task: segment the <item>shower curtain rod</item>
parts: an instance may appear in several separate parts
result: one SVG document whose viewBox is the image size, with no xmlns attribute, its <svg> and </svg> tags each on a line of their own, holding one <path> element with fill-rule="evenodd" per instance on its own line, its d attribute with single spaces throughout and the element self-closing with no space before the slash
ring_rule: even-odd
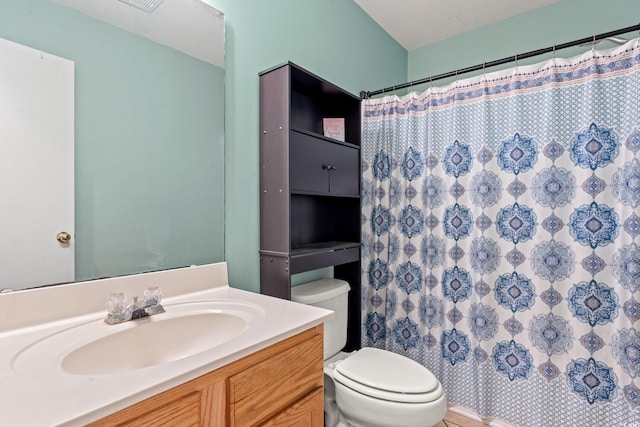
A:
<svg viewBox="0 0 640 427">
<path fill-rule="evenodd" d="M 431 82 L 438 80 L 488 68 L 516 61 L 519 59 L 524 59 L 587 43 L 594 43 L 600 40 L 634 31 L 640 31 L 640 24 L 608 32 L 577 40 L 549 47 L 511 56 L 485 63 L 460 69 L 397 85 L 373 91 L 360 91 L 360 99 L 366 99 L 370 97 L 399 89 Z"/>
</svg>

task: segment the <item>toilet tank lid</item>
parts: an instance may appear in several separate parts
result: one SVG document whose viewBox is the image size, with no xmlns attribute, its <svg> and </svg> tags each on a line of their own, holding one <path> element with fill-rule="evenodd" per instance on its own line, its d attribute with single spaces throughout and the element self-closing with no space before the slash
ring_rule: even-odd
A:
<svg viewBox="0 0 640 427">
<path fill-rule="evenodd" d="M 343 280 L 332 278 L 326 278 L 296 286 L 291 289 L 291 300 L 297 302 L 310 305 L 319 303 L 346 293 L 349 292 L 350 288 L 349 284 Z"/>
</svg>

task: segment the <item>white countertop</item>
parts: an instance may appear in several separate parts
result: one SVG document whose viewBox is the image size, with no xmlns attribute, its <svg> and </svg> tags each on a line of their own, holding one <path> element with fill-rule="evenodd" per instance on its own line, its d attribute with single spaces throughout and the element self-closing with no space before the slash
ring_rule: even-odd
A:
<svg viewBox="0 0 640 427">
<path fill-rule="evenodd" d="M 319 324 L 334 317 L 331 311 L 231 288 L 226 283 L 226 264 L 221 263 L 196 267 L 198 278 L 186 285 L 184 281 L 194 274 L 193 268 L 172 270 L 162 277 L 162 272 L 116 278 L 13 293 L 0 295 L 0 427 L 71 426 L 84 425 L 204 374 Z M 122 373 L 105 375 L 75 375 L 64 372 L 52 354 L 49 360 L 44 360 L 39 368 L 28 372 L 24 368 L 15 369 L 15 358 L 29 346 L 60 331 L 92 321 L 101 321 L 105 315 L 105 310 L 73 314 L 73 306 L 82 306 L 82 300 L 76 299 L 76 295 L 85 295 L 88 285 L 99 295 L 87 305 L 94 306 L 101 300 L 103 305 L 109 292 L 123 290 L 132 294 L 150 284 L 162 282 L 163 302 L 169 312 L 171 304 L 187 301 L 214 300 L 242 301 L 260 306 L 264 311 L 264 316 L 252 325 L 241 335 L 215 347 L 185 358 L 168 363 Z M 38 318 L 45 316 L 47 321 L 34 324 L 24 319 L 7 320 L 7 313 L 29 317 L 28 309 L 39 313 Z M 29 306 L 35 301 L 48 301 L 48 307 Z M 63 315 L 56 317 L 56 302 Z M 38 290 L 47 293 L 46 298 L 37 294 Z M 170 276 L 171 282 L 163 283 L 166 275 Z M 189 293 L 179 293 L 180 289 L 189 289 Z M 7 323 L 20 327 L 8 328 Z M 56 298 L 56 288 L 60 288 Z"/>
</svg>

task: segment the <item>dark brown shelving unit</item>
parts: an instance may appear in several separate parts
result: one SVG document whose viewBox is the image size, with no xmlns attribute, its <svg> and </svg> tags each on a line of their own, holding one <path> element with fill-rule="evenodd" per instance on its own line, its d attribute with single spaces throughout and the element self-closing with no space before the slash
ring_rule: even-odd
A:
<svg viewBox="0 0 640 427">
<path fill-rule="evenodd" d="M 323 79 L 290 62 L 260 73 L 260 293 L 287 299 L 291 298 L 291 275 L 326 267 L 334 266 L 334 277 L 346 280 L 351 286 L 349 297 L 349 324 L 347 350 L 360 349 L 360 155 L 361 133 L 360 99 Z M 323 135 L 323 118 L 345 118 L 345 142 L 340 141 Z"/>
</svg>

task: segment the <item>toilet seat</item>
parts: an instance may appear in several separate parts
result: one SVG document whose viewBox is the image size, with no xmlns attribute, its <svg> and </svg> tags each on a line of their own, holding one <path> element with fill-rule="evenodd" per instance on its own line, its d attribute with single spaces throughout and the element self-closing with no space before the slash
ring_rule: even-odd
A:
<svg viewBox="0 0 640 427">
<path fill-rule="evenodd" d="M 439 382 L 429 370 L 409 358 L 384 350 L 367 347 L 358 351 L 335 365 L 333 376 L 336 381 L 357 392 L 373 398 L 400 403 L 427 403 L 440 399 L 444 392 Z"/>
</svg>

